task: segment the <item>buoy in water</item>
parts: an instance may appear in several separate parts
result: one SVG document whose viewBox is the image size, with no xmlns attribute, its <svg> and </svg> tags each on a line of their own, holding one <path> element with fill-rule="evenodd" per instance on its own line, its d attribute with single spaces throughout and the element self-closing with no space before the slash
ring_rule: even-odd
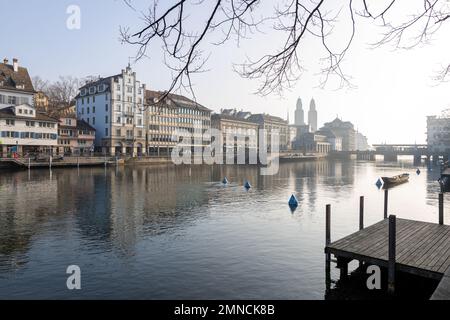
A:
<svg viewBox="0 0 450 320">
<path fill-rule="evenodd" d="M 252 187 L 250 183 L 247 181 L 246 181 L 244 185 L 244 186 L 246 189 L 250 189 Z"/>
<path fill-rule="evenodd" d="M 381 187 L 383 184 L 381 180 L 382 179 L 378 179 L 376 183 L 376 185 L 378 188 L 382 188 Z"/>
<path fill-rule="evenodd" d="M 225 177 L 222 182 L 224 184 L 228 184 L 229 182 L 227 178 Z"/>
<path fill-rule="evenodd" d="M 419 168 L 418 168 L 416 172 L 418 176 L 419 175 L 420 175 L 421 172 Z"/>
<path fill-rule="evenodd" d="M 298 206 L 298 201 L 294 194 L 292 194 L 290 198 L 288 203 L 291 208 L 294 209 L 292 208 L 297 208 Z"/>
</svg>

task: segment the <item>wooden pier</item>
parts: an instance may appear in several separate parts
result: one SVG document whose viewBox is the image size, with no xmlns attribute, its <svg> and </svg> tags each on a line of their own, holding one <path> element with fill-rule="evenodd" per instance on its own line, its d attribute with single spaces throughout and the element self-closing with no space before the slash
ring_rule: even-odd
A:
<svg viewBox="0 0 450 320">
<path fill-rule="evenodd" d="M 340 274 L 341 280 L 345 280 L 348 275 L 348 263 L 353 260 L 358 260 L 361 264 L 374 265 L 388 269 L 388 292 L 393 293 L 395 289 L 395 274 L 401 272 L 441 281 L 439 299 L 450 299 L 450 226 L 443 224 L 443 196 L 442 192 L 439 196 L 439 223 L 431 223 L 397 218 L 393 215 L 371 226 L 364 228 L 363 224 L 364 206 L 364 197 L 360 201 L 360 230 L 334 242 L 330 242 L 330 223 L 331 207 L 327 205 L 326 216 L 326 245 L 325 249 L 326 259 L 326 282 L 328 291 L 331 281 L 329 273 L 330 267 L 331 255 L 335 255 Z M 389 193 L 385 192 L 385 214 L 387 211 L 387 197 Z"/>
</svg>

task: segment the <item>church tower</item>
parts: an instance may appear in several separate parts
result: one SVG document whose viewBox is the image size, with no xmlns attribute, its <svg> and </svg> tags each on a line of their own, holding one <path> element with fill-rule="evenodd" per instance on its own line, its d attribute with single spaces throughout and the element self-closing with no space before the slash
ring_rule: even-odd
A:
<svg viewBox="0 0 450 320">
<path fill-rule="evenodd" d="M 310 109 L 308 113 L 308 124 L 310 125 L 311 129 L 312 132 L 316 132 L 318 128 L 317 112 L 315 103 L 314 98 L 311 101 L 310 105 Z"/>
<path fill-rule="evenodd" d="M 304 119 L 304 112 L 302 108 L 302 103 L 301 98 L 298 98 L 295 113 L 295 125 L 300 126 L 305 124 Z"/>
</svg>

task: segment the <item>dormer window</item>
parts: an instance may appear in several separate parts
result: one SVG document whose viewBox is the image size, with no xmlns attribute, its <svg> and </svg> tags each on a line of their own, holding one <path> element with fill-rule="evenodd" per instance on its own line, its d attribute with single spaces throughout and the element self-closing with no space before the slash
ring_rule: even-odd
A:
<svg viewBox="0 0 450 320">
<path fill-rule="evenodd" d="M 106 87 L 104 84 L 102 84 L 98 86 L 98 91 L 101 92 L 105 91 Z"/>
<path fill-rule="evenodd" d="M 96 91 L 96 87 L 90 87 L 89 90 L 89 94 L 94 94 Z"/>
<path fill-rule="evenodd" d="M 22 109 L 18 109 L 18 113 L 21 114 L 22 114 Z"/>
<path fill-rule="evenodd" d="M 81 96 L 85 96 L 87 92 L 87 91 L 84 87 L 82 90 L 81 88 L 80 94 Z"/>
</svg>

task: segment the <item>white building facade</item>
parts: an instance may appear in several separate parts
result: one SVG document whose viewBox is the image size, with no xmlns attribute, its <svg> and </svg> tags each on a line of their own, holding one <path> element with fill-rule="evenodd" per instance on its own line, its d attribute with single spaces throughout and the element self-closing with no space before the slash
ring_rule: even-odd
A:
<svg viewBox="0 0 450 320">
<path fill-rule="evenodd" d="M 145 129 L 146 127 L 144 113 L 145 107 L 145 85 L 138 80 L 135 73 L 129 66 L 119 74 L 87 83 L 81 88 L 79 93 L 76 98 L 77 118 L 83 120 L 96 129 L 95 150 L 104 154 L 137 156 L 146 154 L 146 138 Z"/>
<path fill-rule="evenodd" d="M 57 145 L 57 130 L 58 120 L 36 111 L 34 104 L 34 94 L 36 93 L 33 86 L 27 69 L 19 66 L 19 59 L 13 59 L 13 63 L 10 65 L 8 59 L 4 59 L 0 66 L 0 157 L 23 156 L 38 153 L 53 153 Z"/>
</svg>

